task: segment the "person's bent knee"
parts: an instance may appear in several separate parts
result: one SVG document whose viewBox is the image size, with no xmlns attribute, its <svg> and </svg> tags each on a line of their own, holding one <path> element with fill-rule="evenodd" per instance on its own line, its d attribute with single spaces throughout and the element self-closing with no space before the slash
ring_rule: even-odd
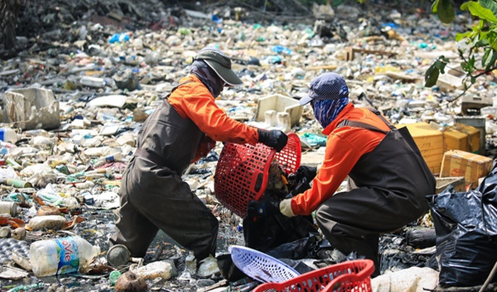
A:
<svg viewBox="0 0 497 292">
<path fill-rule="evenodd" d="M 324 223 L 328 221 L 329 221 L 329 216 L 328 212 L 325 211 L 326 208 L 322 205 L 318 207 L 315 212 L 315 217 L 316 221 L 320 228 L 322 228 Z"/>
</svg>

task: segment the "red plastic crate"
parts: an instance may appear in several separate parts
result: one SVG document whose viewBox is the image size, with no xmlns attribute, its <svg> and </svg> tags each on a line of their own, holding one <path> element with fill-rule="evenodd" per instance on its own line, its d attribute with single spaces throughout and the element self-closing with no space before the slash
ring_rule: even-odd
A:
<svg viewBox="0 0 497 292">
<path fill-rule="evenodd" d="M 268 170 L 274 157 L 288 174 L 296 172 L 300 165 L 301 153 L 301 146 L 299 137 L 294 133 L 289 133 L 287 145 L 279 152 L 272 148 L 258 142 L 255 146 L 246 144 L 225 143 L 215 170 L 214 186 L 216 198 L 227 208 L 242 218 L 246 217 L 246 209 L 250 200 L 259 200 L 263 194 L 266 188 L 268 180 Z"/>
<path fill-rule="evenodd" d="M 370 277 L 374 270 L 374 265 L 373 260 L 365 259 L 363 260 L 355 260 L 344 262 L 326 267 L 303 274 L 295 278 L 279 283 L 267 283 L 260 285 L 253 290 L 253 292 L 289 292 L 293 291 L 304 292 L 312 292 L 316 291 L 325 292 L 339 291 L 348 292 L 372 292 Z"/>
</svg>

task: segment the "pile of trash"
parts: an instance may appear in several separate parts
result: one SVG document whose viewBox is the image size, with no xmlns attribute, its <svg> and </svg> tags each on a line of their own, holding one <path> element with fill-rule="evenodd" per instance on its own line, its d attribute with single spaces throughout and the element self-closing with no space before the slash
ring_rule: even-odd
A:
<svg viewBox="0 0 497 292">
<path fill-rule="evenodd" d="M 84 288 L 99 291 L 125 289 L 123 284 L 159 291 L 206 291 L 251 290 L 259 283 L 246 276 L 236 281 L 225 280 L 221 275 L 205 279 L 196 274 L 191 254 L 160 231 L 144 258 L 130 258 L 125 265 L 112 265 L 108 241 L 117 217 L 113 211 L 119 206 L 120 179 L 126 165 L 136 149 L 136 136 L 142 124 L 183 76 L 188 74 L 189 65 L 198 50 L 207 45 L 216 46 L 233 59 L 233 69 L 245 84 L 225 89 L 216 102 L 231 118 L 265 129 L 280 129 L 298 135 L 302 148 L 302 164 L 315 166 L 322 162 L 326 140 L 309 106 L 302 107 L 297 101 L 307 93 L 309 82 L 324 71 L 335 71 L 347 79 L 351 101 L 358 106 L 376 107 L 395 125 L 428 126 L 430 135 L 424 133 L 414 139 L 448 139 L 449 132 L 461 123 L 467 126 L 463 145 L 456 149 L 475 155 L 486 165 L 484 171 L 467 178 L 452 171 L 442 177 L 437 188 L 440 193 L 450 185 L 468 192 L 480 185 L 485 176 L 490 175 L 497 142 L 497 112 L 495 72 L 480 79 L 466 91 L 457 50 L 462 45 L 452 40 L 473 20 L 461 14 L 451 26 L 443 26 L 427 7 L 419 7 L 407 0 L 398 5 L 372 2 L 365 5 L 350 2 L 333 9 L 328 5 L 298 8 L 301 18 L 286 14 L 280 18 L 247 5 L 187 3 L 183 6 L 165 7 L 162 1 L 78 1 L 58 0 L 45 6 L 31 0 L 19 19 L 16 56 L 1 61 L 0 66 L 0 256 L 0 290 L 7 291 L 35 290 L 54 291 L 78 291 Z M 397 291 L 392 286 L 396 279 L 404 279 L 404 284 L 433 290 L 439 283 L 439 264 L 435 256 L 437 240 L 432 216 L 428 215 L 395 233 L 382 235 L 380 246 L 382 275 L 371 283 L 379 291 Z M 230 246 L 245 246 L 243 218 L 221 203 L 216 196 L 214 175 L 224 144 L 218 143 L 209 155 L 188 168 L 182 177 L 219 219 L 218 255 L 230 254 Z M 354 255 L 337 254 L 319 238 L 320 258 L 304 259 L 306 264 L 315 268 L 354 259 Z M 434 88 L 423 87 L 425 71 L 440 54 L 452 61 Z M 441 145 L 432 162 L 436 176 L 443 173 L 442 160 L 450 161 Z M 52 249 L 61 249 L 68 260 L 63 269 L 49 259 Z M 80 258 L 75 262 L 73 251 L 78 249 Z M 477 137 L 478 141 L 470 144 L 468 137 Z M 29 31 L 32 26 L 38 27 L 35 33 Z M 432 144 L 425 151 L 436 149 Z"/>
</svg>

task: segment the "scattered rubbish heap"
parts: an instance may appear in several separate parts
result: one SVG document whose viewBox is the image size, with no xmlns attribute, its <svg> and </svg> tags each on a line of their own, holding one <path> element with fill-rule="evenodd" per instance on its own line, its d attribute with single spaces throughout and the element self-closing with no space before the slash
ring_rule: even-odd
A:
<svg viewBox="0 0 497 292">
<path fill-rule="evenodd" d="M 183 6 L 166 7 L 161 1 L 79 1 L 60 0 L 47 3 L 27 0 L 18 20 L 15 40 L 3 30 L 0 48 L 0 190 L 0 290 L 5 291 L 82 291 L 127 291 L 132 287 L 138 291 L 220 291 L 254 289 L 253 279 L 235 270 L 207 279 L 197 275 L 189 252 L 160 232 L 144 258 L 124 258 L 125 265 L 111 265 L 108 242 L 116 217 L 113 211 L 119 206 L 119 191 L 121 174 L 136 148 L 136 136 L 143 122 L 186 72 L 197 50 L 208 44 L 218 46 L 234 60 L 234 69 L 244 82 L 242 86 L 225 90 L 217 102 L 231 117 L 258 127 L 283 129 L 295 133 L 301 144 L 301 164 L 316 166 L 322 161 L 326 140 L 309 107 L 298 106 L 298 100 L 307 93 L 309 81 L 324 71 L 334 71 L 346 77 L 352 101 L 358 106 L 374 106 L 395 125 L 408 127 L 429 166 L 438 178 L 437 193 L 450 197 L 451 191 L 466 192 L 476 200 L 490 197 L 496 145 L 497 115 L 495 71 L 481 78 L 459 98 L 465 87 L 454 34 L 473 22 L 461 14 L 451 26 L 441 26 L 425 2 L 401 1 L 397 4 L 372 1 L 361 6 L 353 1 L 333 9 L 328 5 L 307 8 L 288 4 L 288 14 L 267 11 L 237 1 L 228 3 L 195 3 L 186 0 Z M 394 233 L 382 235 L 381 244 L 382 276 L 371 280 L 374 291 L 420 291 L 424 288 L 436 291 L 452 291 L 446 287 L 437 287 L 442 280 L 450 286 L 456 285 L 446 273 L 440 277 L 440 239 L 436 220 L 432 213 Z M 218 255 L 230 268 L 229 245 L 248 245 L 247 231 L 256 230 L 216 198 L 214 175 L 224 144 L 218 143 L 209 155 L 189 167 L 183 175 L 194 193 L 203 200 L 220 221 Z M 354 259 L 354 255 L 339 254 L 330 247 L 308 219 L 305 230 L 297 230 L 283 242 L 264 243 L 266 252 L 306 271 Z M 435 87 L 425 89 L 422 78 L 427 67 L 441 54 L 451 61 Z M 273 163 L 267 188 L 281 195 L 286 192 L 290 176 Z M 64 265 L 42 267 L 53 254 L 46 250 L 61 248 L 68 259 Z M 466 283 L 466 290 L 479 289 L 490 276 L 479 275 L 478 282 Z M 495 243 L 494 225 L 487 228 L 487 238 Z M 284 254 L 282 250 L 300 252 L 299 256 Z M 491 213 L 493 205 L 489 204 L 484 211 Z M 275 1 L 281 9 L 286 1 Z M 495 284 L 488 283 L 487 289 L 495 289 Z M 262 249 L 261 242 L 250 243 Z M 485 271 L 494 266 L 486 262 Z M 79 250 L 78 261 L 72 252 Z M 451 271 L 451 264 L 442 267 Z"/>
</svg>

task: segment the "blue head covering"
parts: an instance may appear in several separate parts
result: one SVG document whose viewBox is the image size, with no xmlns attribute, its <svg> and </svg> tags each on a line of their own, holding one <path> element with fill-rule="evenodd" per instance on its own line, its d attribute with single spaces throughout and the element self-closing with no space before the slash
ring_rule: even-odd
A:
<svg viewBox="0 0 497 292">
<path fill-rule="evenodd" d="M 310 84 L 308 96 L 306 96 L 300 100 L 300 104 L 304 105 L 311 102 L 314 108 L 314 114 L 319 123 L 325 128 L 336 118 L 342 109 L 346 106 L 349 101 L 348 97 L 349 93 L 346 83 L 343 77 L 335 73 L 324 73 L 313 80 Z"/>
<path fill-rule="evenodd" d="M 318 100 L 312 101 L 314 108 L 314 113 L 315 117 L 320 124 L 325 128 L 334 121 L 343 108 L 347 105 L 349 101 L 349 97 L 343 97 L 343 98 L 331 100 Z"/>
</svg>

